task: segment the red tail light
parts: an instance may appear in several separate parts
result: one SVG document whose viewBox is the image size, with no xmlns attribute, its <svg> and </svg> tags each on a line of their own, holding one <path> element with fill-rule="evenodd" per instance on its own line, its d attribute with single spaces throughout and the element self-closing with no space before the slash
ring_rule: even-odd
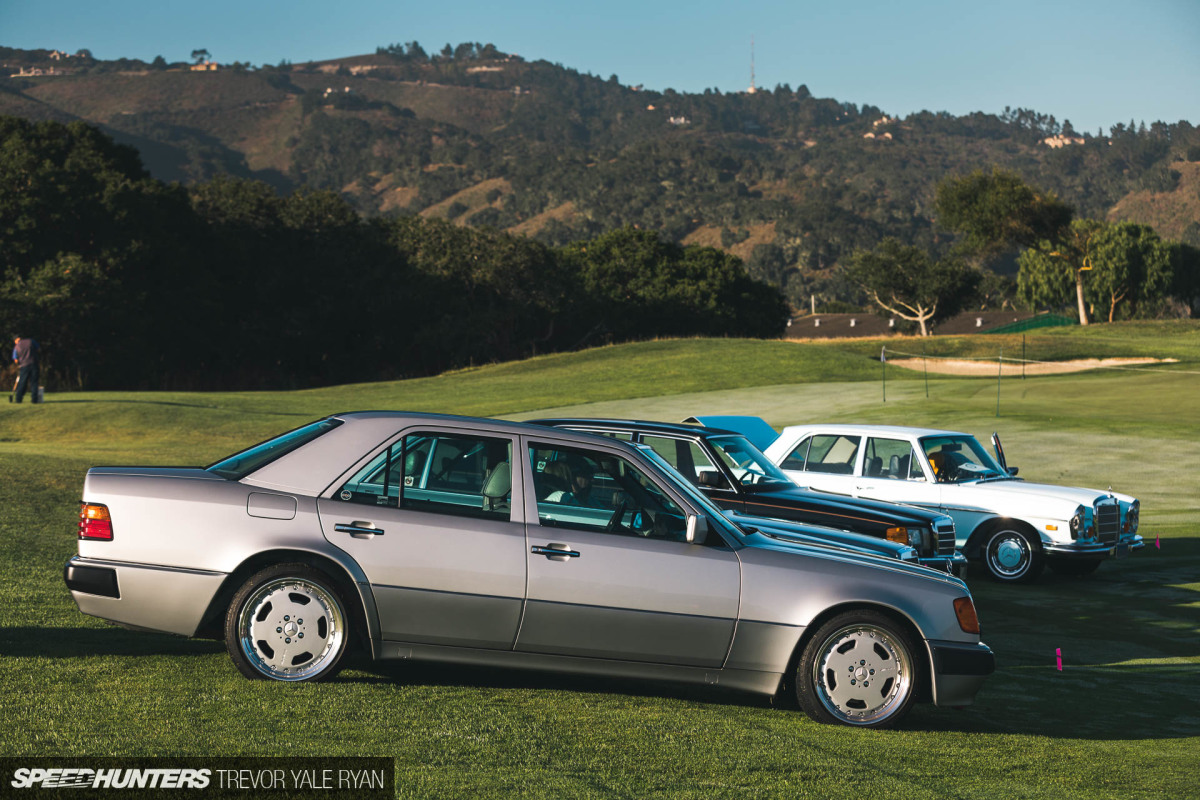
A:
<svg viewBox="0 0 1200 800">
<path fill-rule="evenodd" d="M 78 535 L 78 539 L 101 540 L 113 540 L 113 532 L 110 515 L 107 506 L 100 504 L 81 503 Z"/>
</svg>

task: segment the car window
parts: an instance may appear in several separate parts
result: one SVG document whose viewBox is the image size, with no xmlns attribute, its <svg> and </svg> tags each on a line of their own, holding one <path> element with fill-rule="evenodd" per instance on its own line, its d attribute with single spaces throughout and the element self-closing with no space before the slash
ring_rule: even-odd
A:
<svg viewBox="0 0 1200 800">
<path fill-rule="evenodd" d="M 419 432 L 407 435 L 378 455 L 341 487 L 335 496 L 344 501 L 463 516 L 508 520 L 511 516 L 511 442 L 507 439 L 432 432 Z"/>
<path fill-rule="evenodd" d="M 622 457 L 590 450 L 552 445 L 532 444 L 529 451 L 540 524 L 544 526 L 682 541 L 686 539 L 686 515 L 646 474 Z"/>
<path fill-rule="evenodd" d="M 327 432 L 341 425 L 343 420 L 335 419 L 325 419 L 288 432 L 233 455 L 207 467 L 208 471 L 231 480 L 239 480 L 260 468 L 305 445 Z"/>
<path fill-rule="evenodd" d="M 1009 477 L 1008 473 L 994 460 L 972 436 L 937 436 L 923 438 L 921 442 L 928 458 L 937 483 L 956 483 Z"/>
<path fill-rule="evenodd" d="M 717 466 L 700 445 L 694 441 L 667 437 L 642 435 L 641 442 L 647 445 L 694 485 L 728 489 L 728 483 Z"/>
<path fill-rule="evenodd" d="M 909 441 L 884 438 L 868 438 L 864 454 L 863 477 L 903 480 L 918 480 L 924 478 L 918 457 Z"/>
<path fill-rule="evenodd" d="M 792 450 L 780 465 L 784 469 L 788 470 L 803 471 L 812 437 L 807 437 L 801 441 L 797 447 Z"/>
<path fill-rule="evenodd" d="M 804 471 L 811 472 L 852 475 L 861 437 L 845 435 L 814 435 L 811 439 L 808 455 L 804 465 Z"/>
<path fill-rule="evenodd" d="M 776 489 L 782 486 L 790 487 L 794 486 L 793 482 L 756 447 L 746 437 L 730 435 L 709 437 L 708 442 L 740 485 L 752 491 L 757 489 L 768 490 Z"/>
</svg>

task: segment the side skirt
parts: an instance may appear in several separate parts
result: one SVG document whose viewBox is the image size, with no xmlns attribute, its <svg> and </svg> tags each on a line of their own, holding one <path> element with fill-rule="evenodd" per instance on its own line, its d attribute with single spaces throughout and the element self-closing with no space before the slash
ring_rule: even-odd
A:
<svg viewBox="0 0 1200 800">
<path fill-rule="evenodd" d="M 377 657 L 382 660 L 406 659 L 580 674 L 586 674 L 713 685 L 770 696 L 775 694 L 783 677 L 781 673 L 739 669 L 712 669 L 594 658 L 530 653 L 507 650 L 493 650 L 385 641 L 380 643 Z"/>
</svg>

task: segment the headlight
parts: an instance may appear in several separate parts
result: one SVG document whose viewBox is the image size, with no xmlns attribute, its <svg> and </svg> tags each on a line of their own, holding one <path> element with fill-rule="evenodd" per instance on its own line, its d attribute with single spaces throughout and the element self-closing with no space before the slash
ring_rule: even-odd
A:
<svg viewBox="0 0 1200 800">
<path fill-rule="evenodd" d="M 1134 500 L 1130 505 L 1126 513 L 1125 521 L 1123 527 L 1123 532 L 1131 534 L 1137 532 L 1140 520 L 1140 501 Z"/>
<path fill-rule="evenodd" d="M 1078 539 L 1083 531 L 1086 517 L 1086 509 L 1083 505 L 1079 505 L 1069 522 L 1069 526 L 1072 539 Z"/>
<path fill-rule="evenodd" d="M 921 528 L 911 528 L 908 533 L 909 544 L 920 552 L 924 548 L 924 544 L 928 537 L 925 534 L 925 529 Z"/>
</svg>

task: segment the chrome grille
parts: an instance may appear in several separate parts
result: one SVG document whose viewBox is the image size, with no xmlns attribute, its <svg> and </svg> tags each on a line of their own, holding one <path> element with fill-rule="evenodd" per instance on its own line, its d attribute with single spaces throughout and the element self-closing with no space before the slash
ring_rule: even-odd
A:
<svg viewBox="0 0 1200 800">
<path fill-rule="evenodd" d="M 950 555 L 954 553 L 956 541 L 956 531 L 954 523 L 951 519 L 934 523 L 934 529 L 937 540 L 937 555 Z"/>
<path fill-rule="evenodd" d="M 1094 511 L 1096 534 L 1099 543 L 1116 543 L 1120 534 L 1120 517 L 1119 504 L 1115 501 L 1102 501 L 1095 504 Z"/>
</svg>

